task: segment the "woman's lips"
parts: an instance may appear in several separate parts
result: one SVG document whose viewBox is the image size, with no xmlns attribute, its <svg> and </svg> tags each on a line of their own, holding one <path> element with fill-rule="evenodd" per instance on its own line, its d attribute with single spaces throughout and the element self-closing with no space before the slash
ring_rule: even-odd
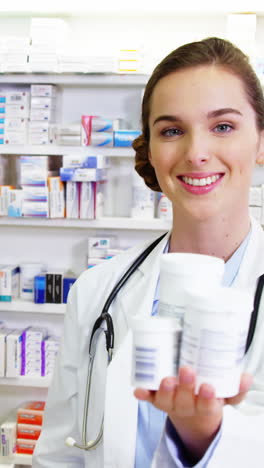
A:
<svg viewBox="0 0 264 468">
<path fill-rule="evenodd" d="M 218 174 L 216 175 L 220 176 L 216 181 L 205 185 L 192 185 L 185 182 L 184 181 L 181 175 L 177 177 L 182 186 L 190 193 L 197 195 L 201 195 L 206 194 L 212 191 L 213 190 L 220 184 L 224 174 Z M 198 177 L 190 177 L 192 178 L 201 179 L 205 179 L 210 176 L 206 175 L 208 176 Z"/>
</svg>

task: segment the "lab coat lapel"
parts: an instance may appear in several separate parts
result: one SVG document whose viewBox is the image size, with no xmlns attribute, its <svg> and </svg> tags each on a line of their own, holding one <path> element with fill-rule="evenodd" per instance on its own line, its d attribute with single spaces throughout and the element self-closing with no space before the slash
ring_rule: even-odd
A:
<svg viewBox="0 0 264 468">
<path fill-rule="evenodd" d="M 169 236 L 167 236 L 155 249 L 134 274 L 120 293 L 116 301 L 113 317 L 116 324 L 116 338 L 115 345 L 116 351 L 113 359 L 108 368 L 108 373 L 106 389 L 105 407 L 104 456 L 104 468 L 133 468 L 136 443 L 137 421 L 137 412 L 138 404 L 133 394 L 134 389 L 131 385 L 132 347 L 131 318 L 137 315 L 144 316 L 150 316 L 152 307 L 155 290 L 159 273 L 160 257 Z"/>
</svg>

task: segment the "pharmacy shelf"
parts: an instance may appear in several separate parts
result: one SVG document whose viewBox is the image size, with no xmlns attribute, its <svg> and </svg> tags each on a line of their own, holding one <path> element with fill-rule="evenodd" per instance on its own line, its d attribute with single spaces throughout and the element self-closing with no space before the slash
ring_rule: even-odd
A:
<svg viewBox="0 0 264 468">
<path fill-rule="evenodd" d="M 15 454 L 15 455 L 8 457 L 6 457 L 0 456 L 0 468 L 1 468 L 1 465 L 4 464 L 4 466 L 8 466 L 8 464 L 23 465 L 32 466 L 32 455 L 20 454 Z"/>
<path fill-rule="evenodd" d="M 135 153 L 132 148 L 107 148 L 88 146 L 68 146 L 46 145 L 0 145 L 0 154 L 37 155 L 65 155 L 69 154 L 80 155 L 102 155 L 112 157 L 133 157 Z"/>
<path fill-rule="evenodd" d="M 126 87 L 133 86 L 145 86 L 149 78 L 149 75 L 139 74 L 112 74 L 104 73 L 100 74 L 94 73 L 45 73 L 0 73 L 0 83 L 5 84 L 32 84 L 36 83 L 47 84 L 83 86 L 97 86 L 95 87 L 104 86 L 122 86 Z"/>
<path fill-rule="evenodd" d="M 37 377 L 21 376 L 19 377 L 15 377 L 11 378 L 5 377 L 0 378 L 0 386 L 4 385 L 5 386 L 15 386 L 41 388 L 47 388 L 49 387 L 51 382 L 51 378 L 50 376 L 46 377 Z"/>
<path fill-rule="evenodd" d="M 0 302 L 0 312 L 18 312 L 25 313 L 50 314 L 61 315 L 65 314 L 66 310 L 66 304 L 47 304 L 49 303 L 41 304 L 36 304 L 32 302 L 20 300 L 14 300 L 11 302 Z"/>
<path fill-rule="evenodd" d="M 69 228 L 92 229 L 104 229 L 127 230 L 163 231 L 171 229 L 171 221 L 158 219 L 143 219 L 108 217 L 97 219 L 88 220 L 76 219 L 69 219 L 63 218 L 59 219 L 39 218 L 22 218 L 0 217 L 0 225 L 5 226 L 39 227 L 50 228 Z"/>
</svg>

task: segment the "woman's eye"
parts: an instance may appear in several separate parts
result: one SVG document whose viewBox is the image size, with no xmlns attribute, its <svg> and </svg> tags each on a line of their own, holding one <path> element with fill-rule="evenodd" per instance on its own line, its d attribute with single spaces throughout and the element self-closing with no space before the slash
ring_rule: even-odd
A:
<svg viewBox="0 0 264 468">
<path fill-rule="evenodd" d="M 213 129 L 218 133 L 226 133 L 230 132 L 233 128 L 233 126 L 229 124 L 219 124 Z"/>
<path fill-rule="evenodd" d="M 164 130 L 160 133 L 164 136 L 168 136 L 169 137 L 181 135 L 183 133 L 180 129 L 176 128 L 171 128 Z"/>
</svg>

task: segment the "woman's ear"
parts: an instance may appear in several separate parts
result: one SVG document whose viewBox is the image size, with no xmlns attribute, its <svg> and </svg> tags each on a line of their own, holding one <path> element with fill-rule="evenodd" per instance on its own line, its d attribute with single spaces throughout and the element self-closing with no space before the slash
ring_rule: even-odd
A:
<svg viewBox="0 0 264 468">
<path fill-rule="evenodd" d="M 260 140 L 258 152 L 257 151 L 256 163 L 260 165 L 264 165 L 264 130 L 262 130 L 260 136 Z"/>
</svg>

